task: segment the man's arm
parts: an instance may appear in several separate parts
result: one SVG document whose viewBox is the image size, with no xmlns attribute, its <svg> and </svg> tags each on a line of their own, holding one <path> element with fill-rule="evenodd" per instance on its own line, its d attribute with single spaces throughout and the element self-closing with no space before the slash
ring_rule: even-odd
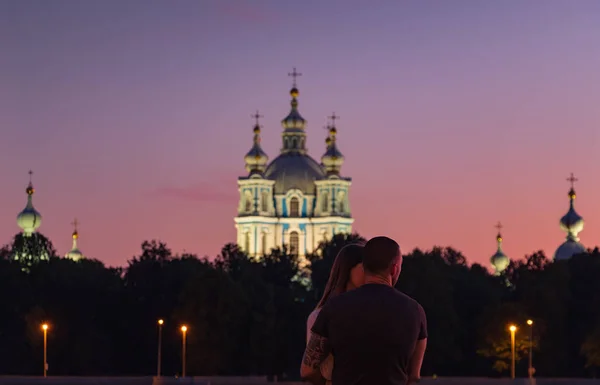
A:
<svg viewBox="0 0 600 385">
<path fill-rule="evenodd" d="M 301 377 L 306 380 L 315 385 L 324 385 L 326 382 L 321 374 L 320 367 L 321 363 L 326 359 L 330 352 L 331 348 L 327 339 L 313 332 L 310 337 L 310 339 L 305 350 L 301 367 Z"/>
<path fill-rule="evenodd" d="M 424 338 L 417 341 L 415 349 L 412 355 L 410 360 L 408 374 L 409 376 L 408 385 L 415 383 L 417 383 L 420 378 L 420 373 L 423 360 L 426 348 L 427 342 L 427 338 Z"/>
<path fill-rule="evenodd" d="M 409 362 L 408 375 L 409 376 L 408 385 L 416 383 L 420 380 L 420 373 L 426 348 L 427 344 L 428 331 L 427 330 L 427 319 L 424 310 L 421 305 L 418 305 L 417 312 L 419 318 L 420 328 L 415 348 Z"/>
</svg>

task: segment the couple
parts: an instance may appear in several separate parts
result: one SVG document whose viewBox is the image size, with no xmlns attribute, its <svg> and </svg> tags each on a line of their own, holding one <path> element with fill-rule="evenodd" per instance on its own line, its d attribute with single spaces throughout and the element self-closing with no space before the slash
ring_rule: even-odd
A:
<svg viewBox="0 0 600 385">
<path fill-rule="evenodd" d="M 405 385 L 419 382 L 421 366 L 427 342 L 427 329 L 425 313 L 417 302 L 394 288 L 401 271 L 402 259 L 399 245 L 392 239 L 385 237 L 375 237 L 363 245 L 349 245 L 343 248 L 335 259 L 324 294 L 316 309 L 310 315 L 307 323 L 308 340 L 301 367 L 301 377 L 315 385 L 327 384 L 338 385 Z"/>
</svg>

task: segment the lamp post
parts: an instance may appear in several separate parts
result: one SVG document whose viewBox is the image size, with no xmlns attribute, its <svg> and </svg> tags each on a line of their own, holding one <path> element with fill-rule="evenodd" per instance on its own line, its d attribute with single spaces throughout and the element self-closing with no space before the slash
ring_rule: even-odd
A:
<svg viewBox="0 0 600 385">
<path fill-rule="evenodd" d="M 511 338 L 511 379 L 515 379 L 515 364 L 516 360 L 515 353 L 515 333 L 517 329 L 518 328 L 514 325 L 510 325 L 509 327 Z"/>
<path fill-rule="evenodd" d="M 47 360 L 47 336 L 48 324 L 44 323 L 43 325 L 42 323 L 43 337 L 43 376 L 47 378 L 47 367 L 48 369 Z"/>
<path fill-rule="evenodd" d="M 164 323 L 163 319 L 159 319 L 158 322 L 158 348 L 157 369 L 157 377 L 161 377 L 161 361 L 162 341 L 162 327 Z"/>
<path fill-rule="evenodd" d="M 186 377 L 186 340 L 187 326 L 183 325 L 181 328 L 182 334 L 182 377 Z"/>
<path fill-rule="evenodd" d="M 529 325 L 529 361 L 528 370 L 529 378 L 531 379 L 533 378 L 534 370 L 532 363 L 533 347 L 533 320 L 529 319 L 527 321 L 527 325 Z"/>
</svg>

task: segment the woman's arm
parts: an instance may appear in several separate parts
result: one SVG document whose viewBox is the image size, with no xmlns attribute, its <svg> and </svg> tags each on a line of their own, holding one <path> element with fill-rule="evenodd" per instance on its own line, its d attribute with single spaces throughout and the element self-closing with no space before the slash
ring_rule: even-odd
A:
<svg viewBox="0 0 600 385">
<path fill-rule="evenodd" d="M 312 312 L 311 312 L 307 320 L 307 334 L 306 343 L 308 344 L 309 340 L 310 342 L 311 334 L 312 334 L 311 330 L 318 315 L 319 311 L 320 310 L 316 309 Z"/>
</svg>

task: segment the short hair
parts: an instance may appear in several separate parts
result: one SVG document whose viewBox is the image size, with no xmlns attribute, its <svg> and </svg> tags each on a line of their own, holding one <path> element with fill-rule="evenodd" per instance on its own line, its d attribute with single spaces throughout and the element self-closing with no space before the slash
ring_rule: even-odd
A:
<svg viewBox="0 0 600 385">
<path fill-rule="evenodd" d="M 364 253 L 363 266 L 366 272 L 376 274 L 384 272 L 392 266 L 397 260 L 400 255 L 400 247 L 398 243 L 392 239 L 384 236 L 378 236 L 369 240 L 364 247 Z"/>
</svg>

